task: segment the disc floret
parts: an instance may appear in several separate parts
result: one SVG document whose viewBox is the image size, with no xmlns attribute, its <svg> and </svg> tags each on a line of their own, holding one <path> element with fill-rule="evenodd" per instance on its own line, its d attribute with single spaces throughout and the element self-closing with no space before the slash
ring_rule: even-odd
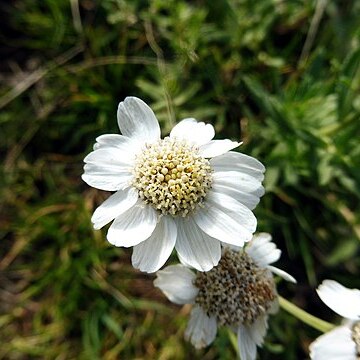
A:
<svg viewBox="0 0 360 360">
<path fill-rule="evenodd" d="M 258 267 L 251 258 L 245 251 L 237 252 L 226 249 L 218 265 L 208 272 L 199 272 L 193 284 L 199 289 L 195 302 L 205 311 L 208 316 L 216 316 L 218 323 L 222 325 L 238 326 L 239 324 L 252 325 L 261 315 L 266 315 L 277 297 L 277 293 L 272 274 L 269 270 Z"/>
<path fill-rule="evenodd" d="M 163 214 L 169 214 L 173 216 L 179 215 L 184 217 L 201 205 L 207 193 L 211 187 L 212 179 L 210 162 L 206 159 L 199 155 L 199 150 L 195 145 L 191 145 L 184 140 L 179 140 L 168 137 L 151 144 L 147 144 L 141 153 L 136 156 L 132 184 L 138 191 L 139 197 L 147 204 L 152 206 Z"/>
</svg>

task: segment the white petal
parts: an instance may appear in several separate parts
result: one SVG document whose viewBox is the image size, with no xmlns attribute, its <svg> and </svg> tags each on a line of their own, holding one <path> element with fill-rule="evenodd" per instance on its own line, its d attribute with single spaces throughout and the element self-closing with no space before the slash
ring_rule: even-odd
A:
<svg viewBox="0 0 360 360">
<path fill-rule="evenodd" d="M 124 167 L 128 169 L 133 166 L 133 159 L 134 155 L 129 151 L 122 149 L 114 147 L 102 147 L 91 152 L 85 157 L 84 161 L 85 163 L 94 164 L 101 166 L 107 166 L 117 168 L 122 168 Z"/>
<path fill-rule="evenodd" d="M 134 247 L 132 257 L 132 263 L 134 267 L 144 272 L 153 273 L 162 267 L 170 256 L 175 245 L 177 234 L 177 229 L 174 220 L 169 216 L 162 216 L 153 233 L 147 240 L 135 246 Z"/>
<path fill-rule="evenodd" d="M 97 165 L 87 164 L 83 167 L 85 172 L 81 177 L 88 185 L 101 190 L 110 191 L 115 191 L 119 190 L 124 189 L 130 186 L 133 175 L 129 172 L 115 172 L 111 169 L 106 167 L 98 167 Z"/>
<path fill-rule="evenodd" d="M 340 326 L 321 336 L 316 339 L 309 347 L 310 351 L 310 358 L 313 360 L 356 360 L 356 347 L 355 343 L 351 337 L 351 329 L 346 326 Z"/>
<path fill-rule="evenodd" d="M 246 247 L 246 251 L 256 263 L 259 267 L 265 267 L 270 264 L 276 261 L 280 258 L 281 252 L 272 241 L 271 235 L 267 233 L 259 233 L 254 235 L 252 239 Z"/>
<path fill-rule="evenodd" d="M 264 165 L 256 159 L 250 156 L 237 152 L 232 151 L 214 158 L 210 160 L 211 165 L 215 171 L 240 171 L 249 175 L 255 178 L 259 181 L 262 181 L 264 177 L 263 172 L 264 174 L 265 169 Z"/>
<path fill-rule="evenodd" d="M 127 143 L 130 139 L 127 137 L 122 135 L 116 134 L 106 134 L 99 136 L 96 138 L 96 142 L 94 145 L 94 150 L 101 148 L 114 147 L 120 146 L 121 147 L 123 143 Z"/>
<path fill-rule="evenodd" d="M 360 320 L 360 290 L 356 289 L 349 289 L 345 287 L 337 282 L 333 280 L 326 280 L 318 287 L 317 292 L 322 301 L 330 308 L 338 314 L 346 318 L 354 320 Z"/>
<path fill-rule="evenodd" d="M 216 170 L 213 174 L 213 179 L 214 183 L 227 186 L 234 187 L 246 193 L 250 193 L 260 197 L 264 194 L 264 189 L 259 181 L 255 178 L 247 174 L 240 171 L 225 171 L 221 172 Z"/>
<path fill-rule="evenodd" d="M 219 194 L 211 191 L 207 196 L 204 208 L 199 209 L 194 216 L 194 220 L 201 229 L 210 236 L 223 242 L 238 246 L 243 246 L 245 242 L 250 241 L 256 229 L 257 221 L 254 215 L 247 207 L 227 196 L 223 194 Z"/>
<path fill-rule="evenodd" d="M 196 145 L 200 146 L 209 142 L 212 140 L 215 134 L 215 130 L 211 124 L 206 124 L 202 122 L 197 122 L 194 118 L 189 118 L 181 121 L 176 125 L 175 125 L 170 134 L 170 137 L 173 138 L 184 139 Z"/>
<path fill-rule="evenodd" d="M 132 155 L 130 153 L 114 148 L 100 148 L 90 153 L 85 157 L 84 162 L 86 163 L 84 167 L 84 174 L 82 175 L 82 179 L 91 186 L 98 188 L 102 190 L 113 191 L 126 188 L 130 183 L 132 177 L 131 170 L 131 163 L 130 159 Z"/>
<path fill-rule="evenodd" d="M 273 300 L 268 311 L 268 314 L 276 314 L 279 310 L 280 307 L 278 297 L 276 297 L 275 300 Z"/>
<path fill-rule="evenodd" d="M 94 225 L 94 229 L 99 229 L 126 211 L 136 203 L 138 199 L 138 195 L 136 190 L 132 188 L 124 190 L 120 190 L 111 196 L 96 209 L 91 219 Z"/>
<path fill-rule="evenodd" d="M 177 219 L 178 231 L 178 236 L 175 247 L 177 251 L 180 261 L 200 271 L 207 271 L 217 265 L 221 257 L 221 246 L 219 241 L 211 237 L 205 233 L 199 228 L 191 217 L 181 218 Z"/>
<path fill-rule="evenodd" d="M 156 211 L 150 206 L 137 203 L 139 204 L 134 206 L 116 218 L 110 227 L 107 234 L 107 238 L 110 243 L 116 246 L 130 247 L 136 245 L 150 237 L 156 227 L 158 215 Z"/>
<path fill-rule="evenodd" d="M 225 140 L 213 140 L 201 146 L 200 145 L 199 151 L 200 155 L 206 158 L 210 158 L 218 156 L 223 154 L 241 145 L 241 143 L 232 141 L 227 139 L 223 139 Z"/>
<path fill-rule="evenodd" d="M 241 191 L 239 188 L 233 186 L 225 185 L 218 181 L 214 181 L 212 185 L 212 188 L 214 192 L 221 193 L 227 195 L 243 204 L 251 210 L 253 210 L 258 204 L 260 200 L 260 195 L 258 196 L 253 194 L 253 193 Z"/>
<path fill-rule="evenodd" d="M 133 159 L 135 154 L 142 149 L 139 143 L 125 136 L 117 134 L 106 134 L 100 136 L 96 138 L 96 142 L 94 146 L 94 150 L 102 148 L 115 148 L 119 149 L 128 153 L 133 153 Z"/>
<path fill-rule="evenodd" d="M 267 320 L 268 322 L 268 317 L 269 316 L 265 315 L 264 316 L 260 316 L 251 326 L 247 326 L 250 332 L 251 336 L 251 337 L 257 346 L 261 346 L 263 343 L 263 341 L 267 331 L 268 325 Z"/>
<path fill-rule="evenodd" d="M 238 329 L 238 333 L 237 335 L 239 351 L 241 360 L 255 360 L 257 352 L 256 345 L 255 341 L 252 338 L 251 333 L 248 327 L 241 324 Z"/>
<path fill-rule="evenodd" d="M 118 123 L 121 133 L 126 136 L 140 143 L 149 142 L 153 142 L 160 139 L 160 129 L 158 121 L 150 107 L 140 99 L 135 97 L 127 97 L 124 101 L 119 103 L 117 115 L 118 119 Z"/>
<path fill-rule="evenodd" d="M 217 330 L 217 324 L 215 316 L 208 317 L 204 311 L 198 306 L 194 306 L 191 312 L 189 322 L 187 328 L 185 332 L 185 339 L 189 341 L 193 344 L 195 348 L 199 349 L 205 347 L 211 343 L 212 343 L 216 336 Z"/>
<path fill-rule="evenodd" d="M 241 360 L 255 360 L 257 351 L 255 346 L 260 346 L 263 344 L 263 340 L 266 334 L 268 325 L 267 326 L 267 322 L 268 316 L 266 315 L 258 318 L 253 324 L 249 325 L 240 325 L 238 329 L 238 343 L 240 355 Z"/>
<path fill-rule="evenodd" d="M 154 281 L 154 285 L 159 288 L 165 294 L 168 299 L 174 303 L 182 305 L 183 304 L 192 304 L 194 301 L 198 293 L 198 289 L 192 284 L 196 276 L 194 272 L 182 265 L 178 264 L 169 266 L 157 272 L 157 277 Z"/>
<path fill-rule="evenodd" d="M 270 271 L 286 280 L 293 283 L 297 283 L 296 279 L 292 276 L 286 272 L 280 269 L 273 266 L 267 266 L 267 267 Z"/>
</svg>

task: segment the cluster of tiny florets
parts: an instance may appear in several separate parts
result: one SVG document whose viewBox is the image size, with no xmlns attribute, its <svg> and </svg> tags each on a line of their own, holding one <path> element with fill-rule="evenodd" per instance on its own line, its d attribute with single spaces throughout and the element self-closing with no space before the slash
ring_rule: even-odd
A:
<svg viewBox="0 0 360 360">
<path fill-rule="evenodd" d="M 210 164 L 208 160 L 200 156 L 198 148 L 194 146 L 189 145 L 186 141 L 174 139 L 168 137 L 155 143 L 146 145 L 144 150 L 136 156 L 132 185 L 138 190 L 139 196 L 144 202 L 151 205 L 163 214 L 167 214 L 185 216 L 203 202 L 203 200 L 211 186 L 212 181 Z"/>
<path fill-rule="evenodd" d="M 360 321 L 357 322 L 352 325 L 352 340 L 355 342 L 356 346 L 356 356 L 358 360 L 360 359 Z"/>
<path fill-rule="evenodd" d="M 251 258 L 245 251 L 237 252 L 226 249 L 218 265 L 208 272 L 202 272 L 197 275 L 194 284 L 199 290 L 195 303 L 199 305 L 209 316 L 216 316 L 217 320 L 220 325 L 225 325 L 236 326 L 240 324 L 250 325 L 262 315 L 267 313 L 277 296 L 276 289 L 272 274 L 269 270 L 258 267 Z"/>
</svg>

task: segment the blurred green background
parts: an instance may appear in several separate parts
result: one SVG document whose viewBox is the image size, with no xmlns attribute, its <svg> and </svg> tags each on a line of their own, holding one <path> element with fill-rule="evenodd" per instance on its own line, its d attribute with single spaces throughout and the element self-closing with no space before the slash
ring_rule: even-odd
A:
<svg viewBox="0 0 360 360">
<path fill-rule="evenodd" d="M 360 228 L 359 208 L 360 186 L 360 1 L 261 0 L 196 1 L 174 0 L 102 0 L 14 0 L 1 2 L 0 67 L 0 140 L 1 166 L 0 239 L 0 359 L 235 359 L 236 351 L 226 329 L 221 329 L 213 346 L 198 352 L 182 339 L 190 308 L 171 305 L 152 284 L 154 276 L 133 270 L 130 263 L 131 250 L 112 247 L 106 242 L 105 231 L 93 231 L 90 220 L 93 210 L 110 194 L 89 187 L 81 181 L 82 159 L 91 150 L 96 136 L 107 133 L 117 133 L 116 112 L 118 102 L 130 95 L 141 97 L 154 109 L 165 136 L 177 121 L 187 116 L 214 124 L 219 138 L 241 139 L 244 143 L 240 150 L 261 160 L 267 168 L 265 185 L 267 192 L 256 210 L 259 230 L 270 232 L 283 253 L 278 266 L 296 276 L 299 285 L 279 284 L 279 293 L 310 312 L 329 320 L 337 320 L 316 296 L 314 289 L 325 278 L 335 279 L 347 286 L 360 288 L 359 268 Z M 320 334 L 281 310 L 271 321 L 265 344 L 258 354 L 261 359 L 305 359 L 309 343 Z"/>
</svg>

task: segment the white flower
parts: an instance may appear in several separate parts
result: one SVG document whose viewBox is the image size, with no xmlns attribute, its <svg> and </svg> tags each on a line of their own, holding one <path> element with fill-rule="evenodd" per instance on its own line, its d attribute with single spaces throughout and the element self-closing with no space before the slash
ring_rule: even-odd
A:
<svg viewBox="0 0 360 360">
<path fill-rule="evenodd" d="M 201 348 L 210 344 L 215 338 L 218 326 L 225 325 L 237 332 L 239 349 L 241 360 L 254 360 L 256 356 L 256 346 L 261 346 L 267 330 L 268 315 L 277 311 L 278 305 L 278 297 L 272 272 L 278 274 L 289 281 L 295 282 L 294 278 L 285 272 L 270 265 L 279 259 L 281 252 L 271 240 L 271 236 L 266 233 L 261 233 L 254 236 L 248 245 L 238 251 L 229 248 L 225 248 L 219 264 L 209 271 L 195 273 L 183 265 L 177 265 L 169 266 L 158 272 L 154 284 L 162 290 L 169 300 L 177 304 L 193 304 L 189 322 L 185 334 L 185 338 L 191 341 L 196 348 Z"/>
<path fill-rule="evenodd" d="M 310 346 L 310 356 L 312 360 L 356 360 L 360 358 L 360 290 L 356 289 L 348 289 L 337 282 L 333 280 L 326 280 L 318 287 L 317 292 L 322 301 L 336 313 L 345 318 L 344 324 L 317 338 Z"/>
<path fill-rule="evenodd" d="M 152 110 L 140 99 L 128 96 L 118 107 L 118 124 L 122 135 L 109 134 L 98 137 L 93 151 L 85 157 L 83 180 L 88 184 L 99 189 L 116 192 L 94 211 L 92 219 L 95 229 L 99 229 L 114 220 L 107 233 L 107 240 L 115 246 L 134 247 L 132 258 L 133 266 L 147 272 L 157 271 L 168 259 L 174 247 L 177 251 L 179 258 L 199 270 L 206 271 L 218 263 L 221 256 L 221 242 L 241 246 L 251 238 L 258 224 L 252 211 L 264 193 L 261 183 L 263 179 L 265 168 L 258 160 L 243 154 L 229 151 L 241 144 L 228 140 L 212 140 L 215 134 L 213 125 L 196 122 L 194 119 L 184 119 L 175 126 L 168 137 L 160 140 L 160 127 Z"/>
</svg>

